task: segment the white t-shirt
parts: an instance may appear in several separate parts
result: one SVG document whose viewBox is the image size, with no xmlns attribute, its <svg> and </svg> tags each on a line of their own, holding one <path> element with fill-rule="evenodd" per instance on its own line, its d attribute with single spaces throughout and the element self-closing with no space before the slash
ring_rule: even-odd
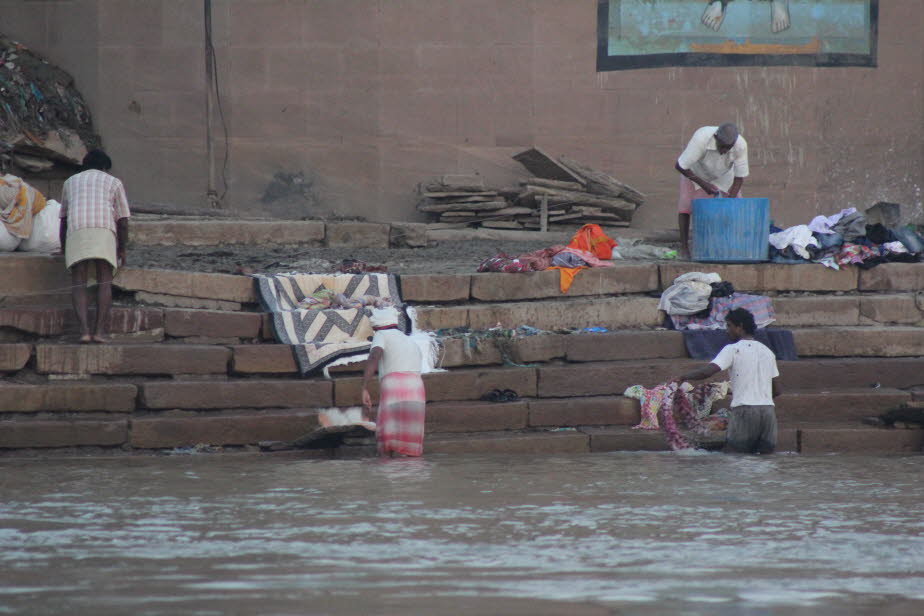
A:
<svg viewBox="0 0 924 616">
<path fill-rule="evenodd" d="M 740 134 L 730 150 L 724 154 L 720 155 L 714 136 L 719 127 L 713 126 L 706 126 L 697 130 L 678 159 L 678 164 L 682 169 L 689 170 L 704 180 L 713 184 L 722 191 L 729 191 L 735 177 L 747 177 L 749 173 L 747 143 Z"/>
<path fill-rule="evenodd" d="M 378 367 L 379 379 L 392 372 L 412 372 L 419 373 L 421 369 L 422 359 L 418 345 L 408 336 L 398 329 L 386 329 L 375 332 L 371 344 L 372 348 L 379 347 L 383 349 L 383 354 Z"/>
<path fill-rule="evenodd" d="M 733 399 L 732 407 L 744 405 L 774 405 L 772 393 L 772 378 L 779 376 L 774 353 L 766 346 L 755 340 L 746 339 L 725 346 L 711 363 L 723 370 L 729 370 Z"/>
</svg>

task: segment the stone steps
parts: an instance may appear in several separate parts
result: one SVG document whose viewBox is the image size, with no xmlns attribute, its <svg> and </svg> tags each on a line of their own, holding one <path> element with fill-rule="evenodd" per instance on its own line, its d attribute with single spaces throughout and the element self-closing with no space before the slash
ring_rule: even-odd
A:
<svg viewBox="0 0 924 616">
<path fill-rule="evenodd" d="M 634 430 L 627 427 L 591 427 L 586 428 L 551 431 L 485 432 L 462 435 L 429 434 L 424 445 L 426 454 L 529 454 L 538 455 L 630 451 L 668 451 L 667 445 L 659 432 Z M 806 454 L 894 454 L 919 452 L 924 444 L 924 431 L 846 426 L 828 426 L 822 427 L 807 426 L 780 429 L 778 451 Z"/>
<path fill-rule="evenodd" d="M 142 384 L 137 399 L 134 385 L 74 384 L 47 386 L 0 386 L 0 398 L 8 414 L 15 411 L 7 403 L 20 399 L 20 411 L 36 418 L 23 421 L 1 421 L 0 448 L 78 447 L 87 446 L 156 449 L 182 447 L 204 443 L 217 446 L 252 445 L 265 440 L 291 441 L 317 426 L 317 406 L 324 406 L 311 390 L 293 391 L 289 382 L 226 383 L 197 392 L 198 382 Z M 452 401 L 428 403 L 427 424 L 428 451 L 456 452 L 565 453 L 577 451 L 666 450 L 662 434 L 628 429 L 639 421 L 638 401 L 617 396 L 577 398 L 523 399 L 513 402 Z M 778 398 L 781 450 L 812 452 L 852 451 L 862 434 L 873 433 L 876 440 L 862 445 L 861 451 L 904 451 L 915 446 L 924 431 L 867 429 L 855 421 L 911 399 L 911 394 L 893 389 L 836 393 L 794 392 Z M 268 408 L 256 408 L 251 403 L 255 392 L 262 392 L 260 404 Z M 169 388 L 178 386 L 181 392 L 169 394 Z M 54 409 L 62 409 L 57 418 Z"/>
</svg>

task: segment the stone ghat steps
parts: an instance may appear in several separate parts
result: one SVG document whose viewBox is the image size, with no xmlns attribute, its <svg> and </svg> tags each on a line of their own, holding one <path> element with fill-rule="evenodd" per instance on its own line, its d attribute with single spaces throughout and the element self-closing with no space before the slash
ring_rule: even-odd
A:
<svg viewBox="0 0 924 616">
<path fill-rule="evenodd" d="M 866 270 L 847 266 L 837 271 L 815 264 L 802 265 L 752 264 L 732 265 L 683 262 L 618 262 L 614 267 L 583 270 L 577 275 L 567 297 L 658 293 L 671 284 L 676 276 L 692 271 L 716 272 L 740 291 L 774 295 L 788 292 L 811 293 L 862 292 L 870 293 L 914 292 L 924 288 L 924 264 L 885 264 Z M 127 267 L 119 271 L 114 284 L 121 292 L 132 294 L 139 303 L 154 303 L 176 307 L 234 310 L 255 306 L 258 301 L 251 276 Z M 512 302 L 528 300 L 561 298 L 558 271 L 520 274 L 435 274 L 399 276 L 403 300 L 412 304 L 476 302 Z M 5 305 L 47 303 L 40 301 L 43 291 L 66 299 L 70 282 L 61 257 L 12 253 L 0 255 L 0 277 Z"/>
<path fill-rule="evenodd" d="M 247 380 L 218 382 L 186 381 L 162 381 L 137 384 L 96 382 L 66 382 L 43 385 L 1 384 L 0 391 L 0 448 L 119 447 L 126 449 L 157 449 L 189 446 L 204 443 L 217 446 L 253 445 L 266 440 L 291 441 L 317 426 L 317 409 L 332 405 L 341 382 Z M 428 393 L 427 432 L 434 435 L 529 431 L 625 427 L 639 423 L 639 401 L 616 395 L 587 396 L 578 398 L 530 397 L 506 403 L 452 398 L 471 394 L 465 391 L 430 386 Z M 885 388 L 830 391 L 790 391 L 777 399 L 777 411 L 782 432 L 808 423 L 817 428 L 846 425 L 857 427 L 861 418 L 924 397 L 924 393 Z M 481 387 L 511 385 L 511 382 L 480 382 Z M 508 369 L 506 376 L 513 379 L 524 371 Z M 626 450 L 638 446 L 638 441 L 624 440 Z"/>
<path fill-rule="evenodd" d="M 657 432 L 633 430 L 627 427 L 583 427 L 564 431 L 486 432 L 461 435 L 434 434 L 426 438 L 425 454 L 562 454 L 596 452 L 669 451 L 662 435 Z M 780 428 L 778 451 L 806 454 L 898 454 L 919 452 L 924 444 L 924 430 L 885 429 L 846 425 L 842 426 L 812 426 Z"/>
<path fill-rule="evenodd" d="M 259 335 L 251 338 L 194 336 L 182 343 L 143 340 L 114 342 L 103 345 L 87 345 L 37 341 L 0 343 L 0 372 L 15 372 L 28 367 L 41 374 L 60 375 L 106 375 L 167 376 L 189 374 L 249 377 L 297 377 L 298 373 L 291 346 L 265 342 Z M 511 362 L 522 364 L 561 362 L 580 365 L 595 362 L 623 361 L 647 364 L 655 360 L 689 360 L 680 331 L 629 331 L 602 333 L 553 334 L 496 339 L 485 337 L 443 339 L 442 366 L 448 369 L 497 366 Z M 864 373 L 870 382 L 886 380 L 889 374 L 880 374 L 883 361 L 902 359 L 912 362 L 924 355 L 924 327 L 847 327 L 801 328 L 792 330 L 801 365 L 823 358 L 855 359 L 855 369 L 869 368 Z M 179 310 L 176 321 L 169 315 L 160 331 L 168 328 L 177 333 L 254 333 L 260 325 L 259 319 L 238 319 L 246 313 L 231 313 L 224 330 L 202 329 L 186 316 L 191 311 Z M 363 362 L 331 369 L 334 374 L 354 373 L 363 370 Z M 256 341 L 249 344 L 239 344 L 242 339 Z M 159 324 L 159 320 L 150 317 L 149 322 Z"/>
</svg>

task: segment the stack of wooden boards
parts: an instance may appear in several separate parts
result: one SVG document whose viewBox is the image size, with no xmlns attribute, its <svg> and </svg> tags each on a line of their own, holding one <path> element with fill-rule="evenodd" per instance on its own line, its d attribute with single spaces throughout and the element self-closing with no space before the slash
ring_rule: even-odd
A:
<svg viewBox="0 0 924 616">
<path fill-rule="evenodd" d="M 434 215 L 438 222 L 448 226 L 475 225 L 489 228 L 539 230 L 571 229 L 576 225 L 595 223 L 610 226 L 629 226 L 635 211 L 646 200 L 643 194 L 613 177 L 565 156 L 554 159 L 534 147 L 513 157 L 535 176 L 520 182 L 519 186 L 499 189 L 487 187 L 482 177 L 475 175 L 444 175 L 418 187 L 421 198 L 417 209 Z"/>
</svg>

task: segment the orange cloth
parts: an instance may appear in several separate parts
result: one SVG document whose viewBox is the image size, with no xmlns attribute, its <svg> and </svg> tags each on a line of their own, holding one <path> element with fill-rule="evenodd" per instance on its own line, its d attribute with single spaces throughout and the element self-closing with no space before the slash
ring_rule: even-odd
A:
<svg viewBox="0 0 924 616">
<path fill-rule="evenodd" d="M 612 258 L 612 250 L 617 244 L 614 240 L 608 237 L 597 224 L 584 224 L 574 235 L 568 247 L 577 249 L 592 253 L 598 258 L 604 260 L 608 260 Z"/>
<path fill-rule="evenodd" d="M 560 273 L 560 290 L 563 295 L 569 290 L 574 278 L 578 272 L 583 269 L 588 269 L 585 266 L 573 268 L 566 268 L 558 266 L 554 266 L 547 268 L 550 270 L 558 270 Z"/>
</svg>

